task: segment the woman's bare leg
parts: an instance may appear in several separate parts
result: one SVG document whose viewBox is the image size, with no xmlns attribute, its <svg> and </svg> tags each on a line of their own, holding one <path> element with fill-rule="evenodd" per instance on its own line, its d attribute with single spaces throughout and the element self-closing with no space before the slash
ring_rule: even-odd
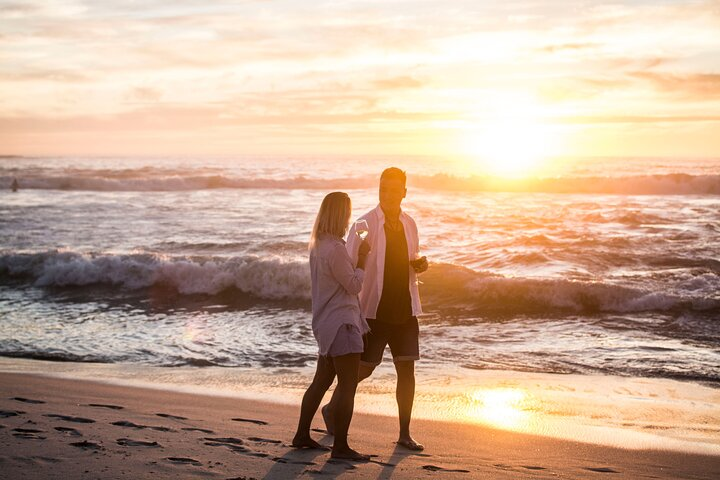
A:
<svg viewBox="0 0 720 480">
<path fill-rule="evenodd" d="M 336 404 L 333 412 L 335 437 L 331 457 L 361 461 L 367 461 L 370 457 L 358 453 L 349 447 L 347 440 L 348 431 L 354 408 L 354 399 L 358 382 L 358 374 L 360 353 L 340 356 L 332 358 L 338 382 L 335 392 Z"/>
<path fill-rule="evenodd" d="M 334 363 L 331 359 L 322 356 L 318 356 L 317 366 L 314 378 L 304 395 L 301 406 L 301 412 L 297 431 L 291 445 L 297 448 L 314 448 L 327 449 L 310 437 L 310 429 L 312 420 L 325 394 L 334 381 L 336 373 Z"/>
</svg>

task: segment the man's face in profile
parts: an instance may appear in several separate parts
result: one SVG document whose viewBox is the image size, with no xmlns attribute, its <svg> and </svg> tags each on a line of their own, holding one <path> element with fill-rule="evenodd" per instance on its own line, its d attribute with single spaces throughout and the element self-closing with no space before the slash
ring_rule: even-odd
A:
<svg viewBox="0 0 720 480">
<path fill-rule="evenodd" d="M 392 211 L 399 209 L 402 201 L 406 194 L 406 189 L 402 180 L 396 179 L 386 179 L 380 179 L 379 194 L 379 201 L 382 209 Z"/>
</svg>

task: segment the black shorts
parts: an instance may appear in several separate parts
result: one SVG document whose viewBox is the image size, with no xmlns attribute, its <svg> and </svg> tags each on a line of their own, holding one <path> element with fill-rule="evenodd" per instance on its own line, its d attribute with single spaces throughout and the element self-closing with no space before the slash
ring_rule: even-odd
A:
<svg viewBox="0 0 720 480">
<path fill-rule="evenodd" d="M 389 344 L 394 362 L 419 360 L 419 329 L 417 317 L 413 316 L 410 320 L 402 324 L 387 323 L 373 319 L 367 319 L 371 331 L 364 336 L 364 351 L 361 356 L 361 364 L 374 367 L 381 364 L 385 348 Z"/>
</svg>

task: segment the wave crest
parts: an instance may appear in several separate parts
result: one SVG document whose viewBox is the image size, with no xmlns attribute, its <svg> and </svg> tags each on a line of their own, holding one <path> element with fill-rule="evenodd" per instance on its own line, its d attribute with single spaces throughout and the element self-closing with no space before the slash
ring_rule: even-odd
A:
<svg viewBox="0 0 720 480">
<path fill-rule="evenodd" d="M 262 257 L 252 255 L 226 258 L 210 257 L 170 257 L 151 254 L 83 254 L 75 252 L 50 251 L 41 253 L 7 253 L 0 256 L 0 274 L 12 277 L 29 277 L 36 286 L 84 286 L 108 284 L 128 289 L 137 289 L 160 285 L 171 286 L 183 295 L 203 294 L 215 295 L 230 288 L 263 299 L 309 301 L 311 289 L 308 261 L 291 261 L 278 256 Z M 647 290 L 614 284 L 553 279 L 507 277 L 481 272 L 450 264 L 434 264 L 420 277 L 422 298 L 427 311 L 452 315 L 485 317 L 542 314 L 555 315 L 685 310 L 703 312 L 720 310 L 720 297 L 703 295 L 717 278 L 713 273 L 696 278 L 696 282 L 688 285 L 694 290 L 681 294 Z"/>
<path fill-rule="evenodd" d="M 720 298 L 697 295 L 682 295 L 641 289 L 606 283 L 575 281 L 560 279 L 545 279 L 506 277 L 474 271 L 466 268 L 448 264 L 433 265 L 421 278 L 424 283 L 423 300 L 441 311 L 454 312 L 462 316 L 482 316 L 533 314 L 561 315 L 568 314 L 619 313 L 680 310 L 703 311 L 714 311 L 720 309 Z"/>
<path fill-rule="evenodd" d="M 274 299 L 301 299 L 306 300 L 310 298 L 310 276 L 307 262 L 290 261 L 277 257 L 244 256 L 225 259 L 211 258 L 174 258 L 151 254 L 130 254 L 124 255 L 102 254 L 83 254 L 75 252 L 51 251 L 31 254 L 13 253 L 0 255 L 0 273 L 15 277 L 31 277 L 35 286 L 83 286 L 99 284 L 109 284 L 131 289 L 144 288 L 159 284 L 173 286 L 180 294 L 216 294 L 231 287 L 261 298 Z"/>
<path fill-rule="evenodd" d="M 19 174 L 20 187 L 31 189 L 108 191 L 187 191 L 224 188 L 231 189 L 357 189 L 376 188 L 377 178 L 373 175 L 339 178 L 314 178 L 300 175 L 292 178 L 256 178 L 240 177 L 219 173 L 210 174 L 202 171 L 170 172 L 138 169 L 134 170 L 104 171 L 85 170 L 63 175 L 34 172 L 24 177 Z M 615 177 L 563 177 L 516 179 L 501 179 L 483 176 L 460 177 L 446 174 L 426 175 L 414 175 L 408 180 L 412 186 L 437 191 L 473 191 L 506 192 L 621 194 L 720 195 L 720 175 L 695 175 L 676 173 L 672 174 L 638 175 Z M 8 189 L 15 175 L 0 177 L 0 188 Z"/>
</svg>

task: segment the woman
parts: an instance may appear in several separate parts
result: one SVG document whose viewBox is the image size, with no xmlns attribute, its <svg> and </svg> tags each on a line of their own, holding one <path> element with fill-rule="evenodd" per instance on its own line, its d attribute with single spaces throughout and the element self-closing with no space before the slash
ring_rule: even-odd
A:
<svg viewBox="0 0 720 480">
<path fill-rule="evenodd" d="M 317 367 L 314 378 L 303 398 L 299 423 L 292 445 L 297 448 L 327 449 L 310 437 L 311 422 L 326 392 L 332 384 L 337 374 L 338 380 L 336 390 L 338 403 L 334 415 L 334 443 L 331 454 L 333 458 L 365 461 L 370 458 L 350 448 L 347 442 L 347 434 L 353 412 L 360 357 L 363 350 L 363 335 L 370 329 L 361 314 L 357 296 L 361 289 L 364 276 L 365 261 L 370 250 L 367 240 L 360 243 L 357 267 L 353 265 L 343 240 L 348 230 L 351 217 L 351 201 L 348 195 L 342 192 L 332 192 L 324 198 L 316 219 L 310 241 L 310 260 L 312 287 L 312 327 L 319 349 Z"/>
</svg>

